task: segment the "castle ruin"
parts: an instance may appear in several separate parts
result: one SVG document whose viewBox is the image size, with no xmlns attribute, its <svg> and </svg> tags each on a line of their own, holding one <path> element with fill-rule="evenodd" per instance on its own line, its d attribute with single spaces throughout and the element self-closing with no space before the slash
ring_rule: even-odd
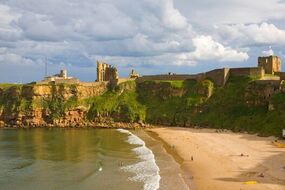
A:
<svg viewBox="0 0 285 190">
<path fill-rule="evenodd" d="M 281 72 L 281 59 L 277 56 L 271 56 L 267 57 L 259 57 L 257 67 L 232 68 L 227 68 L 217 69 L 203 73 L 193 74 L 176 74 L 154 75 L 142 76 L 137 79 L 138 82 L 142 82 L 150 80 L 185 80 L 190 79 L 199 81 L 203 80 L 208 79 L 212 80 L 217 86 L 221 86 L 225 85 L 228 80 L 230 76 L 238 76 L 255 77 L 261 79 L 265 82 L 267 81 L 269 82 L 273 80 L 285 80 L 285 72 Z M 274 76 L 269 77 L 264 74 L 269 74 Z"/>
<path fill-rule="evenodd" d="M 240 76 L 255 77 L 261 79 L 265 81 L 276 80 L 285 80 L 285 72 L 281 72 L 281 59 L 277 56 L 270 56 L 268 57 L 259 57 L 257 67 L 231 68 L 225 68 L 217 69 L 202 73 L 194 74 L 175 74 L 171 73 L 167 74 L 155 75 L 141 76 L 136 71 L 132 70 L 128 78 L 119 78 L 119 76 L 117 68 L 113 66 L 102 61 L 97 61 L 97 78 L 96 82 L 90 83 L 84 83 L 80 82 L 77 78 L 68 77 L 66 70 L 61 70 L 60 73 L 52 76 L 45 77 L 45 79 L 41 81 L 37 82 L 37 84 L 47 84 L 51 83 L 58 84 L 62 83 L 73 84 L 92 85 L 96 85 L 103 82 L 108 83 L 114 86 L 118 85 L 118 84 L 132 80 L 136 80 L 138 82 L 142 82 L 152 80 L 184 80 L 191 79 L 199 81 L 203 80 L 208 79 L 212 80 L 217 86 L 222 86 L 226 84 L 230 76 Z M 267 76 L 264 74 L 269 74 L 273 76 Z"/>
<path fill-rule="evenodd" d="M 113 81 L 113 82 L 118 80 L 119 78 L 119 77 L 118 73 L 117 68 L 113 67 L 113 66 L 108 64 L 101 61 L 97 61 L 97 82 L 104 82 L 109 81 L 109 82 Z"/>
<path fill-rule="evenodd" d="M 270 56 L 266 57 L 258 57 L 258 65 L 259 67 L 263 67 L 265 71 L 265 74 L 274 74 L 278 72 L 281 72 L 281 59 L 277 56 Z"/>
</svg>

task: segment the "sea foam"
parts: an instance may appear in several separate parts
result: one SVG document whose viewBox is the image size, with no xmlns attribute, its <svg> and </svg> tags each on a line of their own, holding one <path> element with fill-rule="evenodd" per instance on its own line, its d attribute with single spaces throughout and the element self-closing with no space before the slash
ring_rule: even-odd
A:
<svg viewBox="0 0 285 190">
<path fill-rule="evenodd" d="M 134 145 L 138 145 L 139 146 L 133 149 L 133 150 L 138 156 L 141 160 L 141 162 L 135 164 L 122 167 L 122 169 L 126 171 L 135 173 L 137 175 L 128 179 L 135 181 L 142 182 L 144 183 L 144 190 L 155 190 L 159 189 L 160 176 L 159 173 L 159 167 L 157 166 L 153 152 L 148 148 L 146 146 L 144 141 L 129 131 L 127 130 L 122 129 L 118 129 L 119 132 L 123 133 L 128 134 L 128 138 L 127 142 Z"/>
</svg>

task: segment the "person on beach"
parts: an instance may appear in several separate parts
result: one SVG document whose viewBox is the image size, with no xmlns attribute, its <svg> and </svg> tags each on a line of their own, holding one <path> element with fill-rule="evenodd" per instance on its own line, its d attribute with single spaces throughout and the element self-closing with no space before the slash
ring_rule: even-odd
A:
<svg viewBox="0 0 285 190">
<path fill-rule="evenodd" d="M 245 155 L 242 153 L 239 155 L 242 157 L 249 157 L 249 155 Z"/>
</svg>

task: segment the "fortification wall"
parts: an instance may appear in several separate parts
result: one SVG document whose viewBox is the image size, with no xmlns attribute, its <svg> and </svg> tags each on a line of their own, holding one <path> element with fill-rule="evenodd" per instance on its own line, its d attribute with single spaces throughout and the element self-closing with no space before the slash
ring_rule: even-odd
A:
<svg viewBox="0 0 285 190">
<path fill-rule="evenodd" d="M 264 77 L 264 75 L 265 73 L 263 68 L 261 67 L 250 67 L 246 68 L 231 68 L 230 71 L 230 76 L 245 76 L 260 77 L 260 78 Z"/>
<path fill-rule="evenodd" d="M 277 72 L 274 74 L 280 77 L 280 80 L 285 80 L 285 72 Z"/>
<path fill-rule="evenodd" d="M 55 84 L 79 84 L 80 81 L 77 79 L 58 79 L 53 82 Z"/>
<path fill-rule="evenodd" d="M 155 75 L 139 77 L 136 81 L 141 82 L 153 80 L 166 80 L 170 81 L 177 80 L 184 80 L 191 79 L 195 80 L 200 81 L 207 79 L 209 79 L 213 81 L 216 85 L 221 86 L 225 84 L 228 79 L 229 75 L 229 70 L 228 68 L 224 68 L 222 69 L 218 69 L 210 71 L 206 73 L 201 73 L 193 75 Z"/>
<path fill-rule="evenodd" d="M 193 75 L 152 75 L 140 77 L 136 81 L 141 82 L 153 80 L 184 80 L 191 79 L 199 81 L 203 80 L 208 79 L 212 80 L 217 86 L 221 86 L 225 85 L 228 80 L 229 76 L 245 76 L 260 77 L 260 78 L 264 77 L 264 69 L 261 67 L 251 67 L 247 68 L 228 68 L 216 69 L 205 73 L 201 73 Z M 284 79 L 285 77 L 285 72 L 284 74 Z"/>
<path fill-rule="evenodd" d="M 137 79 L 135 78 L 119 78 L 117 82 L 117 84 L 119 84 L 130 81 L 134 81 Z"/>
<path fill-rule="evenodd" d="M 200 77 L 197 75 L 146 75 L 148 76 L 143 76 L 138 78 L 137 81 L 137 82 L 141 82 L 153 80 L 170 80 L 168 81 L 177 80 L 184 80 L 191 79 L 198 80 L 196 79 Z"/>
<path fill-rule="evenodd" d="M 57 79 L 53 81 L 47 80 L 40 81 L 36 82 L 36 84 L 40 85 L 53 84 L 57 84 L 55 85 L 60 84 L 78 84 L 80 83 L 79 79 L 73 78 L 71 79 Z"/>
<path fill-rule="evenodd" d="M 88 87 L 92 87 L 101 86 L 102 84 L 107 86 L 108 82 L 80 82 L 79 85 Z"/>
<path fill-rule="evenodd" d="M 222 69 L 218 69 L 210 71 L 205 74 L 205 78 L 207 78 L 213 81 L 216 85 L 221 86 L 225 85 L 225 84 L 227 81 L 230 75 L 229 74 L 230 69 L 228 68 L 224 68 Z"/>
</svg>

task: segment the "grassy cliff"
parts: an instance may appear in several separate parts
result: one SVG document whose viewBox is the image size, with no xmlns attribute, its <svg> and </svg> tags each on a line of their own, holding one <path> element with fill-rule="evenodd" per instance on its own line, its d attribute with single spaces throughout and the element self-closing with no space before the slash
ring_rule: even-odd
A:
<svg viewBox="0 0 285 190">
<path fill-rule="evenodd" d="M 199 82 L 193 80 L 177 81 L 148 81 L 141 83 L 137 83 L 133 81 L 126 82 L 121 84 L 114 89 L 109 89 L 99 94 L 80 96 L 85 93 L 77 86 L 52 86 L 42 87 L 36 91 L 34 85 L 19 86 L 21 85 L 6 85 L 0 86 L 0 111 L 1 115 L 12 115 L 16 113 L 26 115 L 36 109 L 39 109 L 46 114 L 46 123 L 55 119 L 67 119 L 67 110 L 80 109 L 86 110 L 84 119 L 88 121 L 95 121 L 96 118 L 107 117 L 111 118 L 115 121 L 124 122 L 131 122 L 180 126 L 190 127 L 197 126 L 228 129 L 240 132 L 246 131 L 252 133 L 256 133 L 266 136 L 270 135 L 281 136 L 281 130 L 285 125 L 285 92 L 270 85 L 256 83 L 254 78 L 240 77 L 231 77 L 224 87 L 216 87 L 211 80 L 206 80 Z"/>
<path fill-rule="evenodd" d="M 285 93 L 279 92 L 266 99 L 263 96 L 263 92 L 249 90 L 250 86 L 255 85 L 255 88 L 263 89 L 266 87 L 254 83 L 255 78 L 239 77 L 232 77 L 224 87 L 214 87 L 214 84 L 209 80 L 198 82 L 192 80 L 180 81 L 147 81 L 143 83 L 136 84 L 132 82 L 133 87 L 122 92 L 121 90 L 109 91 L 103 95 L 89 100 L 89 104 L 92 104 L 89 114 L 89 118 L 96 117 L 96 115 L 106 115 L 121 116 L 116 119 L 124 118 L 123 121 L 144 121 L 151 124 L 176 125 L 188 127 L 193 126 L 199 126 L 215 128 L 228 129 L 238 132 L 242 132 L 257 133 L 264 136 L 273 135 L 280 136 L 282 128 L 285 126 Z M 274 106 L 274 110 L 269 111 L 268 107 L 269 102 Z M 256 104 L 249 104 L 253 99 Z"/>
<path fill-rule="evenodd" d="M 203 112 L 198 114 L 191 114 L 192 122 L 197 125 L 208 126 L 215 128 L 223 128 L 228 129 L 239 132 L 244 131 L 252 133 L 258 133 L 265 136 L 270 135 L 281 136 L 281 129 L 284 128 L 285 120 L 284 109 L 279 109 L 277 106 L 275 110 L 269 111 L 268 108 L 268 102 L 271 101 L 275 102 L 277 98 L 280 101 L 276 104 L 280 105 L 285 103 L 282 93 L 277 93 L 272 97 L 268 99 L 264 99 L 264 97 L 262 97 L 263 100 L 254 105 L 247 103 L 253 100 L 257 100 L 263 96 L 263 92 L 259 95 L 252 91 L 250 95 L 246 96 L 247 89 L 252 82 L 250 78 L 239 77 L 237 78 L 231 78 L 225 87 L 215 89 L 215 92 L 211 98 L 207 101 L 205 105 L 207 109 Z"/>
<path fill-rule="evenodd" d="M 136 91 L 136 84 L 133 80 L 119 85 L 114 89 L 108 91 L 101 96 L 97 96 L 86 100 L 84 103 L 91 107 L 88 112 L 87 118 L 90 120 L 100 116 L 107 117 L 111 117 L 118 121 L 129 122 L 136 122 L 145 121 L 146 107 L 142 103 L 138 101 L 138 95 Z"/>
</svg>

